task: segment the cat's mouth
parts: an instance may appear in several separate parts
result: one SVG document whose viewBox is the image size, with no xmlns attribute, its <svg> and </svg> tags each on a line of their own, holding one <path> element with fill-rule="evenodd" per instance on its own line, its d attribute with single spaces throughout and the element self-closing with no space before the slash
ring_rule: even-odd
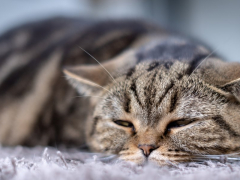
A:
<svg viewBox="0 0 240 180">
<path fill-rule="evenodd" d="M 135 152 L 137 153 L 125 153 L 119 156 L 119 158 L 120 160 L 132 162 L 137 164 L 138 165 L 154 164 L 162 166 L 165 165 L 169 165 L 176 164 L 182 162 L 187 162 L 192 161 L 192 156 L 187 153 L 180 153 L 176 154 L 172 153 L 164 153 L 156 152 L 152 153 L 148 156 L 147 156 L 140 152 Z"/>
<path fill-rule="evenodd" d="M 216 162 L 227 163 L 225 162 L 231 163 L 240 161 L 240 153 L 232 153 L 232 154 L 212 155 L 198 155 L 200 154 L 194 155 L 185 154 L 177 155 L 170 154 L 156 155 L 151 155 L 148 157 L 143 156 L 138 158 L 132 159 L 132 161 L 131 161 L 130 157 L 129 159 L 125 158 L 121 158 L 122 160 L 133 162 L 139 165 L 153 164 L 161 166 L 166 165 L 175 165 L 181 163 L 189 163 L 193 162 L 202 164 L 203 163 L 207 161 L 212 161 Z"/>
</svg>

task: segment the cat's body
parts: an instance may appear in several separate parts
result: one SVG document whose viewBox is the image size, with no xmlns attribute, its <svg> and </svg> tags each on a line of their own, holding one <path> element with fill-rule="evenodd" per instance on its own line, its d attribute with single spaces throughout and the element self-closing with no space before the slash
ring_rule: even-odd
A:
<svg viewBox="0 0 240 180">
<path fill-rule="evenodd" d="M 83 132 L 84 125 L 83 125 L 85 117 L 88 112 L 86 105 L 88 98 L 77 98 L 78 94 L 67 82 L 62 71 L 65 66 L 85 64 L 98 64 L 91 57 L 78 47 L 82 47 L 102 62 L 110 59 L 129 47 L 138 38 L 145 33 L 153 29 L 137 21 L 107 22 L 94 22 L 77 19 L 63 18 L 55 18 L 25 25 L 4 34 L 0 40 L 0 97 L 1 101 L 0 106 L 0 140 L 3 144 L 8 145 L 24 144 L 25 145 L 44 145 L 67 144 L 79 145 L 84 143 Z"/>
<path fill-rule="evenodd" d="M 163 164 L 169 161 L 189 161 L 195 154 L 224 154 L 240 151 L 240 90 L 239 86 L 240 70 L 240 63 L 226 63 L 213 56 L 208 56 L 211 52 L 202 46 L 189 40 L 169 34 L 156 26 L 138 21 L 112 21 L 99 23 L 80 20 L 66 19 L 45 21 L 40 24 L 29 25 L 11 32 L 3 37 L 0 42 L 1 51 L 0 56 L 0 141 L 6 145 L 14 145 L 18 144 L 31 145 L 61 144 L 79 146 L 86 143 L 93 151 L 118 154 L 120 158 L 142 164 L 148 161 Z M 67 83 L 61 71 L 64 66 L 64 74 L 70 82 L 85 97 L 80 97 Z M 99 65 L 87 52 L 102 62 L 103 66 Z M 12 43 L 7 47 L 8 42 Z"/>
</svg>

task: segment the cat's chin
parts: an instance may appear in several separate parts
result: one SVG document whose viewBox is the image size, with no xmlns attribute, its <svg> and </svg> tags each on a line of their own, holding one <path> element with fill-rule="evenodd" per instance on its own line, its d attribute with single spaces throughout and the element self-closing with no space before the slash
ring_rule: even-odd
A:
<svg viewBox="0 0 240 180">
<path fill-rule="evenodd" d="M 169 166 L 174 165 L 175 165 L 179 163 L 187 162 L 191 161 L 191 156 L 189 154 L 185 153 L 177 154 L 167 153 L 163 154 L 157 153 L 153 153 L 149 156 L 148 161 L 148 163 L 160 166 L 171 165 Z"/>
<path fill-rule="evenodd" d="M 148 160 L 141 152 L 136 152 L 138 153 L 130 153 L 126 155 L 120 155 L 119 158 L 120 160 L 130 162 L 141 166 L 147 164 Z"/>
<path fill-rule="evenodd" d="M 120 160 L 125 162 L 132 163 L 139 166 L 153 165 L 154 166 L 163 166 L 177 164 L 177 162 L 171 161 L 167 159 L 155 158 L 147 158 L 143 156 L 143 157 L 134 158 L 130 158 L 120 157 Z"/>
<path fill-rule="evenodd" d="M 121 156 L 118 158 L 122 161 L 133 163 L 140 166 L 144 166 L 150 164 L 150 165 L 161 166 L 173 164 L 175 164 L 176 163 L 172 162 L 168 159 L 162 156 L 155 157 L 154 155 L 154 157 L 148 156 L 150 157 L 146 157 L 141 153 L 136 153 L 136 154 L 129 156 Z"/>
<path fill-rule="evenodd" d="M 140 166 L 143 166 L 148 164 L 158 166 L 168 166 L 175 165 L 179 163 L 187 162 L 191 161 L 191 156 L 187 154 L 180 154 L 176 155 L 172 154 L 168 154 L 152 153 L 149 157 L 145 157 L 142 153 L 136 153 L 129 155 L 125 156 L 121 156 L 119 157 L 120 159 L 121 160 L 129 162 L 136 164 Z"/>
</svg>

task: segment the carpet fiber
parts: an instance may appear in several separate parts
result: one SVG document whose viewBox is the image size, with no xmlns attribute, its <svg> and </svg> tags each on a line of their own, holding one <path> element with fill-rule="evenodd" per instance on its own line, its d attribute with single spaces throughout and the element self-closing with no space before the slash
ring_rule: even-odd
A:
<svg viewBox="0 0 240 180">
<path fill-rule="evenodd" d="M 58 149 L 37 147 L 33 148 L 15 147 L 14 148 L 0 147 L 0 180 L 10 179 L 19 180 L 41 180 L 45 179 L 61 180 L 65 179 L 70 180 L 75 179 L 108 180 L 112 179 L 117 180 L 133 179 L 142 180 L 147 180 L 156 179 L 160 180 L 164 179 L 171 180 L 188 180 L 192 179 L 196 180 L 201 179 L 207 180 L 217 179 L 219 180 L 240 179 L 240 163 L 236 162 L 235 163 L 223 162 L 215 162 L 207 161 L 200 164 L 196 163 L 182 164 L 172 167 L 158 167 L 150 165 L 142 167 L 126 162 L 114 161 L 110 161 L 111 157 L 104 157 L 100 154 L 86 153 L 75 150 L 58 151 Z"/>
</svg>

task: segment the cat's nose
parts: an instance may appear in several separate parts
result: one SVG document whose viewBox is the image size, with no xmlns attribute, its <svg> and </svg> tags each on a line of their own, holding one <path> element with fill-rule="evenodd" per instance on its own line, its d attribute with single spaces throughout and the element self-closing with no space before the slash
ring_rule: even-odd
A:
<svg viewBox="0 0 240 180">
<path fill-rule="evenodd" d="M 156 149 L 157 148 L 153 145 L 149 145 L 143 144 L 145 145 L 138 145 L 138 148 L 142 150 L 144 155 L 147 157 L 149 156 L 152 151 Z"/>
</svg>

